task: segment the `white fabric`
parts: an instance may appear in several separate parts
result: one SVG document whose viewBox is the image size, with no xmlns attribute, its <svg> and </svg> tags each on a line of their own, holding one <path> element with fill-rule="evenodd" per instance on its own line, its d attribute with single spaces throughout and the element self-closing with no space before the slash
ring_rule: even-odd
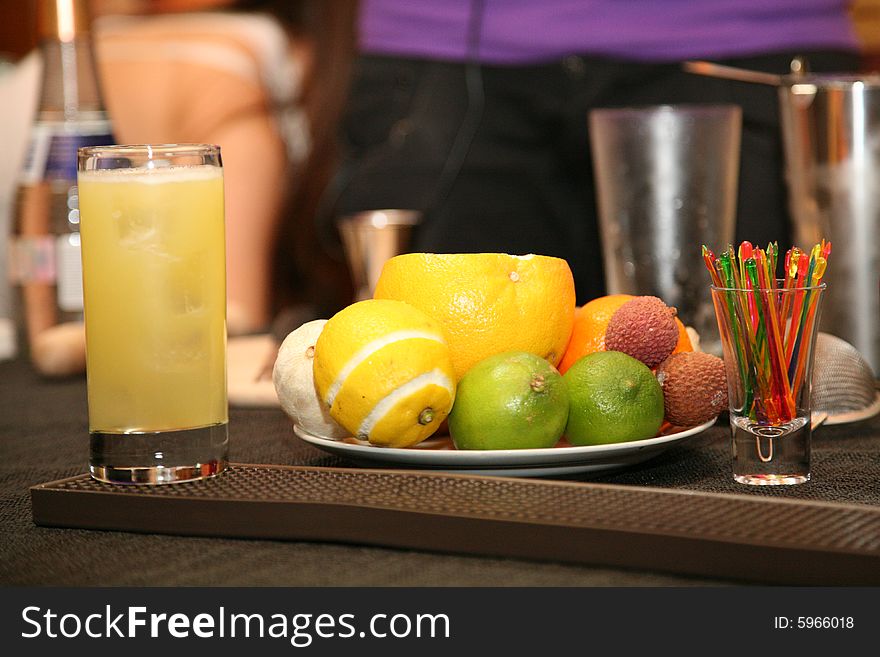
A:
<svg viewBox="0 0 880 657">
<path fill-rule="evenodd" d="M 288 156 L 292 162 L 302 161 L 309 151 L 309 132 L 307 120 L 300 104 L 303 73 L 302 64 L 290 54 L 289 37 L 280 24 L 269 15 L 236 13 L 206 12 L 202 13 L 157 15 L 148 17 L 138 16 L 104 16 L 95 22 L 94 30 L 102 36 L 119 38 L 113 41 L 99 40 L 100 56 L 109 61 L 154 61 L 158 60 L 190 62 L 255 81 L 265 88 L 276 112 L 280 132 L 286 143 Z M 160 51 L 150 45 L 126 39 L 133 28 L 146 21 L 158 29 L 185 34 L 189 31 L 226 35 L 239 41 L 245 41 L 254 58 L 249 57 L 233 46 L 225 46 L 221 43 L 202 43 L 182 38 L 167 40 Z"/>
</svg>

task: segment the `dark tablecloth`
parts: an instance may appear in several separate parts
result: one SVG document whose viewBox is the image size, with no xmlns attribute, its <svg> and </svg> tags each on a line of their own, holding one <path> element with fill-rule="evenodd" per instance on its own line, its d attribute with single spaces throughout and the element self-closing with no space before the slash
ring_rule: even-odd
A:
<svg viewBox="0 0 880 657">
<path fill-rule="evenodd" d="M 440 586 L 666 586 L 745 584 L 641 571 L 453 555 L 337 544 L 180 537 L 35 527 L 32 520 L 29 486 L 86 472 L 88 443 L 85 379 L 43 380 L 21 360 L 0 363 L 0 585 L 114 586 L 119 585 Z M 724 422 L 675 446 L 651 460 L 621 472 L 565 477 L 573 480 L 880 505 L 880 417 L 859 423 L 821 427 L 813 438 L 813 481 L 794 487 L 751 488 L 735 484 L 730 477 L 729 430 Z M 230 408 L 231 461 L 245 463 L 332 466 L 352 465 L 296 439 L 286 416 L 279 409 L 252 409 Z"/>
</svg>

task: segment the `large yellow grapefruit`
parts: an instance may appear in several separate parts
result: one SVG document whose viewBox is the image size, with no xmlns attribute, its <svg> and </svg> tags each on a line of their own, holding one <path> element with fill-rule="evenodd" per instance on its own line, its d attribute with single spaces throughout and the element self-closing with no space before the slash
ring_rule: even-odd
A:
<svg viewBox="0 0 880 657">
<path fill-rule="evenodd" d="M 568 263 L 563 259 L 538 255 L 517 256 L 497 253 L 457 254 L 410 253 L 397 256 L 386 262 L 377 283 L 373 298 L 404 301 L 420 309 L 440 323 L 448 344 L 457 378 L 461 378 L 472 366 L 491 355 L 509 351 L 525 351 L 538 355 L 555 365 L 560 362 L 572 330 L 576 300 L 573 277 Z"/>
</svg>

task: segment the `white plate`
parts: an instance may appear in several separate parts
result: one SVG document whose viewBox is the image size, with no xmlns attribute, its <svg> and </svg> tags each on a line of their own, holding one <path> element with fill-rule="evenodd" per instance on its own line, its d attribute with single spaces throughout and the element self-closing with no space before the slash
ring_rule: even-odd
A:
<svg viewBox="0 0 880 657">
<path fill-rule="evenodd" d="M 412 448 L 391 448 L 374 446 L 352 439 L 336 441 L 311 434 L 294 425 L 295 434 L 305 441 L 327 452 L 341 456 L 367 467 L 399 467 L 419 469 L 440 470 L 447 472 L 486 475 L 532 477 L 608 471 L 626 467 L 648 460 L 675 444 L 704 431 L 715 423 L 715 418 L 703 425 L 644 440 L 593 446 L 563 446 L 539 449 L 499 450 L 456 450 L 448 437 L 432 438 Z"/>
</svg>

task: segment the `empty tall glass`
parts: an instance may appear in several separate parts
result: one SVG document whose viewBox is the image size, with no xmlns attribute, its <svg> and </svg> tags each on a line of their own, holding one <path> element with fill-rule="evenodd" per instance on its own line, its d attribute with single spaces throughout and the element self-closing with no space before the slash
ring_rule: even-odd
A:
<svg viewBox="0 0 880 657">
<path fill-rule="evenodd" d="M 734 105 L 681 105 L 593 110 L 589 115 L 591 144 L 596 183 L 607 292 L 657 296 L 678 309 L 680 320 L 698 330 L 703 350 L 720 355 L 721 349 L 711 302 L 705 290 L 700 244 L 728 244 L 734 237 L 742 110 Z"/>
</svg>

